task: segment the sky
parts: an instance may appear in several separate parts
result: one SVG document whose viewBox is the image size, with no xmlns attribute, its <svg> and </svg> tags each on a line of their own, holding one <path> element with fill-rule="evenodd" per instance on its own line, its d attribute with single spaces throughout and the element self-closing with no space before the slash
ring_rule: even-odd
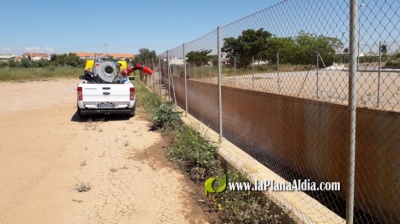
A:
<svg viewBox="0 0 400 224">
<path fill-rule="evenodd" d="M 16 1 L 6 0 L 0 0 L 1 17 L 0 54 L 13 54 L 20 55 L 25 52 L 67 53 L 72 52 L 99 52 L 118 53 L 130 53 L 137 54 L 140 48 L 147 48 L 159 54 L 202 36 L 214 30 L 219 26 L 224 26 L 242 18 L 280 2 L 282 0 L 233 0 L 227 1 L 203 0 L 199 1 L 187 0 L 148 0 L 144 1 L 128 0 L 111 1 L 101 0 L 94 1 L 90 0 L 20 0 Z"/>
<path fill-rule="evenodd" d="M 111 1 L 101 0 L 20 0 L 16 1 L 8 0 L 0 0 L 1 17 L 0 22 L 0 54 L 13 54 L 20 55 L 26 52 L 61 53 L 80 52 L 129 53 L 138 54 L 141 48 L 155 50 L 157 55 L 163 54 L 168 50 L 178 56 L 183 52 L 179 48 L 184 42 L 188 50 L 209 49 L 216 49 L 215 32 L 217 25 L 221 27 L 221 38 L 236 37 L 245 29 L 257 29 L 261 28 L 279 37 L 294 37 L 302 31 L 312 34 L 332 37 L 340 39 L 346 48 L 349 44 L 349 0 L 216 0 L 203 0 L 199 1 L 189 0 L 148 0 L 144 1 L 128 0 Z M 400 25 L 400 0 L 357 0 L 361 6 L 359 15 L 360 23 L 360 47 L 362 52 L 377 52 L 379 42 L 387 44 L 390 51 L 399 51 Z"/>
</svg>

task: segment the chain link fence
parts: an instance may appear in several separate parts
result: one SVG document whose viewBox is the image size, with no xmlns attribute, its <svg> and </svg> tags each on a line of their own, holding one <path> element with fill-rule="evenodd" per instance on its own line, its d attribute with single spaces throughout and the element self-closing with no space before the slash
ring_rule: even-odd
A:
<svg viewBox="0 0 400 224">
<path fill-rule="evenodd" d="M 195 117 L 286 180 L 307 179 L 316 182 L 341 182 L 341 191 L 316 191 L 304 192 L 335 213 L 348 223 L 400 223 L 400 27 L 400 2 L 395 0 L 383 1 L 347 1 L 287 0 L 215 30 L 199 38 L 162 54 L 153 62 L 148 61 L 155 72 L 151 80 L 146 80 L 146 84 L 168 100 L 172 100 L 188 113 Z M 334 221 L 320 212 L 319 219 L 326 223 Z M 299 193 L 296 200 L 308 200 Z"/>
</svg>

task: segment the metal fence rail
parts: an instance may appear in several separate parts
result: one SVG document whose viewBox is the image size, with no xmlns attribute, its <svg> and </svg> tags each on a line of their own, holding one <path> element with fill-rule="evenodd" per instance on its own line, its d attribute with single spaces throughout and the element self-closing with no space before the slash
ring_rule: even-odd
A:
<svg viewBox="0 0 400 224">
<path fill-rule="evenodd" d="M 299 179 L 309 179 L 316 182 L 337 181 L 341 183 L 342 191 L 305 192 L 350 223 L 400 223 L 400 35 L 400 2 L 395 0 L 383 1 L 349 1 L 287 0 L 215 30 L 197 39 L 179 46 L 160 55 L 155 64 L 156 78 L 146 83 L 161 94 L 163 85 L 168 97 L 195 117 L 288 181 Z M 198 56 L 205 52 L 205 57 L 191 58 L 192 53 Z"/>
</svg>

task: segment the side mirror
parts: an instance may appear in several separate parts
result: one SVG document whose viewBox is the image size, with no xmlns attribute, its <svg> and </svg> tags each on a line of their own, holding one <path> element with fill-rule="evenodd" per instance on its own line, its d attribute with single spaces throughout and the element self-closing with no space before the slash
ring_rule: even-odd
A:
<svg viewBox="0 0 400 224">
<path fill-rule="evenodd" d="M 84 80 L 85 78 L 85 76 L 84 75 L 80 75 L 79 78 L 80 80 Z"/>
<path fill-rule="evenodd" d="M 128 79 L 132 81 L 133 80 L 134 80 L 136 79 L 132 76 L 129 76 Z"/>
</svg>

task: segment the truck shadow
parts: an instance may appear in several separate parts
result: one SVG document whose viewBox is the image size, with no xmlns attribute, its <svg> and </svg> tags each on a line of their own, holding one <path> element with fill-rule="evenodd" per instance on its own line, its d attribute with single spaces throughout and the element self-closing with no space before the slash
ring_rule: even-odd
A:
<svg viewBox="0 0 400 224">
<path fill-rule="evenodd" d="M 130 117 L 125 115 L 94 115 L 88 116 L 85 118 L 80 118 L 77 112 L 75 112 L 72 116 L 70 120 L 70 121 L 74 122 L 83 123 L 90 121 L 100 121 L 100 120 L 104 122 L 113 121 L 120 121 L 124 120 L 126 121 L 130 119 Z"/>
</svg>

